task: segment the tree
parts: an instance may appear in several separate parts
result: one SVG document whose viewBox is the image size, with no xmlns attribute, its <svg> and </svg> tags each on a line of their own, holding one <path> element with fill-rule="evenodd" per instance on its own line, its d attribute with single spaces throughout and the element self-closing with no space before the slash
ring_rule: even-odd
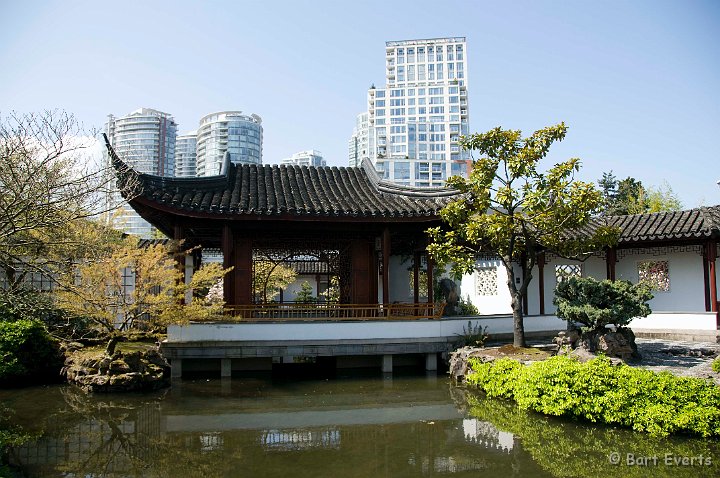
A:
<svg viewBox="0 0 720 478">
<path fill-rule="evenodd" d="M 611 171 L 603 174 L 598 183 L 602 190 L 604 199 L 604 215 L 617 215 L 638 214 L 671 211 L 677 211 L 682 209 L 682 203 L 665 180 L 662 187 L 656 187 L 645 188 L 641 181 L 631 177 L 618 181 Z"/>
<path fill-rule="evenodd" d="M 47 272 L 47 265 L 76 247 L 83 248 L 86 244 L 77 229 L 87 227 L 87 221 L 109 211 L 104 199 L 114 185 L 114 174 L 109 166 L 101 166 L 93 159 L 92 151 L 95 141 L 91 133 L 86 132 L 71 114 L 60 111 L 46 111 L 39 114 L 13 114 L 0 118 L 0 237 L 0 263 L 11 286 L 19 286 L 26 272 Z"/>
<path fill-rule="evenodd" d="M 634 285 L 628 281 L 619 280 L 615 281 L 605 280 L 601 281 L 591 278 L 570 277 L 557 285 L 553 302 L 557 307 L 557 316 L 572 323 L 582 324 L 590 332 L 603 332 L 607 325 L 613 324 L 618 327 L 623 327 L 627 325 L 636 317 L 646 317 L 652 312 L 647 303 L 653 296 L 648 285 L 643 283 Z"/>
<path fill-rule="evenodd" d="M 58 305 L 73 316 L 87 318 L 101 331 L 111 339 L 108 349 L 119 336 L 140 328 L 150 330 L 170 324 L 209 319 L 222 313 L 224 302 L 208 299 L 206 292 L 231 269 L 224 269 L 217 263 L 206 264 L 195 272 L 189 285 L 183 279 L 183 271 L 178 268 L 174 256 L 189 252 L 180 250 L 178 243 L 167 245 L 159 243 L 139 248 L 137 238 L 129 237 L 106 256 L 91 260 L 87 259 L 68 268 L 58 279 L 61 288 L 56 292 Z M 194 293 L 189 303 L 185 298 L 188 291 L 205 291 L 205 294 Z"/>
<path fill-rule="evenodd" d="M 282 260 L 277 261 L 272 259 L 268 254 L 267 258 L 254 260 L 253 265 L 253 291 L 256 298 L 261 299 L 263 303 L 267 303 L 275 298 L 279 292 L 290 284 L 295 281 L 297 274 L 295 270 L 285 265 Z"/>
<path fill-rule="evenodd" d="M 303 281 L 300 290 L 296 291 L 295 302 L 300 303 L 315 303 L 317 300 L 312 293 L 313 292 L 311 284 L 307 281 Z"/>
<path fill-rule="evenodd" d="M 514 346 L 525 347 L 522 303 L 532 277 L 531 272 L 541 251 L 550 250 L 567 257 L 580 257 L 583 252 L 594 251 L 616 242 L 618 233 L 615 229 L 600 226 L 593 235 L 578 235 L 571 239 L 571 231 L 585 226 L 602 205 L 602 195 L 592 184 L 575 180 L 573 175 L 580 169 L 580 159 L 574 158 L 557 164 L 544 173 L 538 171 L 539 161 L 546 156 L 551 145 L 565 137 L 567 128 L 563 123 L 539 130 L 523 140 L 520 131 L 496 129 L 464 138 L 461 145 L 466 149 L 477 151 L 483 156 L 473 161 L 473 168 L 467 180 L 457 176 L 448 179 L 448 185 L 460 191 L 459 197 L 447 205 L 439 213 L 445 225 L 427 230 L 432 240 L 428 250 L 438 264 L 452 264 L 452 273 L 457 277 L 474 270 L 476 257 L 481 253 L 498 254 L 507 271 L 507 285 L 510 291 L 514 326 Z M 515 266 L 519 267 L 519 276 Z"/>
</svg>

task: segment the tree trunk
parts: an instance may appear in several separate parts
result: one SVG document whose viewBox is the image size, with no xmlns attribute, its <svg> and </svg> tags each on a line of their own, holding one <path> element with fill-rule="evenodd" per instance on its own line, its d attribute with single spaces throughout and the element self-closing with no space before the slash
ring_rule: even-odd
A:
<svg viewBox="0 0 720 478">
<path fill-rule="evenodd" d="M 111 357 L 114 355 L 116 346 L 119 340 L 119 338 L 117 335 L 113 335 L 109 340 L 105 350 L 106 355 Z"/>
<path fill-rule="evenodd" d="M 512 295 L 513 325 L 513 346 L 525 348 L 526 344 L 524 330 L 524 319 L 522 307 L 522 295 L 518 292 L 514 292 Z"/>
</svg>

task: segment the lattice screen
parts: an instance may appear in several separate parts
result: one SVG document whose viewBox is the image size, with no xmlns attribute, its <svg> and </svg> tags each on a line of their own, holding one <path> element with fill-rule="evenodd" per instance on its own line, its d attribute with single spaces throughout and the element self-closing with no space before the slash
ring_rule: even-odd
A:
<svg viewBox="0 0 720 478">
<path fill-rule="evenodd" d="M 497 267 L 480 267 L 476 269 L 475 276 L 476 294 L 482 296 L 493 296 L 498 294 L 497 274 Z"/>
<path fill-rule="evenodd" d="M 555 266 L 555 276 L 557 285 L 562 282 L 562 281 L 571 277 L 575 277 L 579 278 L 582 277 L 582 264 L 560 264 Z"/>
<path fill-rule="evenodd" d="M 638 277 L 639 281 L 649 284 L 652 290 L 666 292 L 670 290 L 670 286 L 669 265 L 668 261 L 638 261 Z"/>
</svg>

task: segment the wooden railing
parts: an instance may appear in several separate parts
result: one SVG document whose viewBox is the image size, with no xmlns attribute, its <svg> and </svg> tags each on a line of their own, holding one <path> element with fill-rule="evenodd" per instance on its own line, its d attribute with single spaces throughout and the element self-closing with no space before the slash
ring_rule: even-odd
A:
<svg viewBox="0 0 720 478">
<path fill-rule="evenodd" d="M 261 304 L 226 306 L 225 310 L 226 317 L 245 322 L 282 321 L 351 321 L 374 320 L 402 320 L 437 319 L 441 317 L 444 309 L 445 303 L 426 303 L 362 304 L 276 304 Z"/>
</svg>

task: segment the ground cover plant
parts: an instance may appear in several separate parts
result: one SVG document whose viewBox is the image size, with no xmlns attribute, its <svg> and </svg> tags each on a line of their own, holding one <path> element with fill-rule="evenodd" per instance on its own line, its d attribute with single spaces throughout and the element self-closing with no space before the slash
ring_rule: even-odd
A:
<svg viewBox="0 0 720 478">
<path fill-rule="evenodd" d="M 473 372 L 468 374 L 467 382 L 478 387 L 489 397 L 515 400 L 520 408 L 554 416 L 560 416 L 626 427 L 660 436 L 679 433 L 698 435 L 705 437 L 720 436 L 720 389 L 712 381 L 695 378 L 674 376 L 669 373 L 657 373 L 624 365 L 614 366 L 608 358 L 600 357 L 584 363 L 562 355 L 527 365 L 511 359 L 499 359 L 492 362 L 482 362 L 476 358 L 469 361 Z"/>
</svg>

